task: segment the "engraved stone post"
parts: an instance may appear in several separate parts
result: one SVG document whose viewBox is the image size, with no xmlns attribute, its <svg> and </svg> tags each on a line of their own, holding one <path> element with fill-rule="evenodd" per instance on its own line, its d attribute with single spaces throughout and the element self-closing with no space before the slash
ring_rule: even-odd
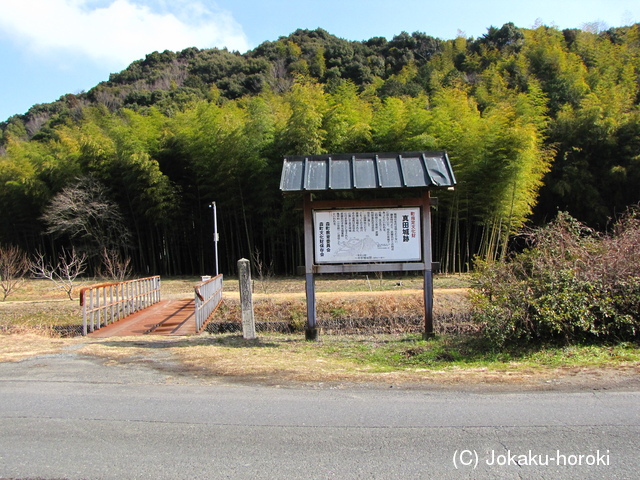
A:
<svg viewBox="0 0 640 480">
<path fill-rule="evenodd" d="M 243 334 L 243 338 L 248 339 L 255 339 L 256 337 L 254 315 L 252 297 L 251 284 L 250 261 L 246 259 L 240 259 L 237 263 L 238 268 L 240 295 L 242 316 Z"/>
</svg>

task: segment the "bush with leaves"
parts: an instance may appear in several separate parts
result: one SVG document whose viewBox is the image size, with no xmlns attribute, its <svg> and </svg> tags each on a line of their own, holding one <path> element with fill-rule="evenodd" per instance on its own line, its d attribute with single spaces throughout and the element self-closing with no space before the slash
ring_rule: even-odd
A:
<svg viewBox="0 0 640 480">
<path fill-rule="evenodd" d="M 553 223 L 525 234 L 529 247 L 505 262 L 477 261 L 477 284 L 472 296 L 475 321 L 483 323 L 486 335 L 497 345 L 522 341 L 558 341 L 562 342 L 636 340 L 640 332 L 640 213 L 636 210 L 630 212 L 617 223 L 611 236 L 600 236 L 565 213 L 560 213 Z"/>
</svg>

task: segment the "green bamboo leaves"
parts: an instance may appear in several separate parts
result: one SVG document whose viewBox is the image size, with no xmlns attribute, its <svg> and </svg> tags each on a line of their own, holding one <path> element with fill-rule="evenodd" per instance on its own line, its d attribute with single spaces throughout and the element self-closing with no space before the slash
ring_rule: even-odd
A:
<svg viewBox="0 0 640 480">
<path fill-rule="evenodd" d="M 64 97 L 58 103 L 34 107 L 27 117 L 15 117 L 1 125 L 0 158 L 0 204 L 9 206 L 0 213 L 0 242 L 20 245 L 27 251 L 43 246 L 46 225 L 35 223 L 57 193 L 90 174 L 105 186 L 109 201 L 118 205 L 131 238 L 133 268 L 167 273 L 204 272 L 210 263 L 210 202 L 217 201 L 225 251 L 223 261 L 233 269 L 237 259 L 258 254 L 277 271 L 294 272 L 301 255 L 299 224 L 294 202 L 282 198 L 278 185 L 284 155 L 386 151 L 447 150 L 458 182 L 455 192 L 439 192 L 440 204 L 434 212 L 434 255 L 446 271 L 471 270 L 474 255 L 496 260 L 506 256 L 510 236 L 530 220 L 546 221 L 562 208 L 592 226 L 604 227 L 612 215 L 638 200 L 640 141 L 639 81 L 640 35 L 638 26 L 595 33 L 540 27 L 528 30 L 508 24 L 478 39 L 437 40 L 422 34 L 402 34 L 389 42 L 381 38 L 349 43 L 322 31 L 300 31 L 243 55 L 226 51 L 189 49 L 179 53 L 153 54 L 86 94 Z"/>
</svg>

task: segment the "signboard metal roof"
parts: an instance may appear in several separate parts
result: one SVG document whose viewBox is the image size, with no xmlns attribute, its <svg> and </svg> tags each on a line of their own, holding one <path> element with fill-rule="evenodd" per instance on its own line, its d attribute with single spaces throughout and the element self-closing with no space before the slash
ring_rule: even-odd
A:
<svg viewBox="0 0 640 480">
<path fill-rule="evenodd" d="M 284 192 L 364 189 L 391 188 L 420 188 L 453 187 L 456 183 L 447 153 L 443 151 L 430 152 L 367 153 L 305 156 L 286 156 L 284 160 L 280 188 Z"/>
</svg>

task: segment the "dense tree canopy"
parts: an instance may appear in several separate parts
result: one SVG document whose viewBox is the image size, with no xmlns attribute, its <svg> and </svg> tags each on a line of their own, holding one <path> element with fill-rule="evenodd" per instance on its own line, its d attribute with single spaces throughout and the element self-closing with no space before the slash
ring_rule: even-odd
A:
<svg viewBox="0 0 640 480">
<path fill-rule="evenodd" d="M 89 178 L 100 187 L 100 200 L 117 210 L 127 240 L 117 245 L 139 273 L 200 274 L 213 271 L 211 202 L 218 204 L 223 271 L 232 272 L 237 258 L 258 255 L 278 272 L 292 273 L 301 262 L 301 220 L 295 199 L 283 198 L 278 187 L 283 155 L 379 151 L 448 150 L 458 182 L 455 192 L 438 192 L 441 202 L 434 216 L 435 256 L 446 270 L 468 270 L 475 254 L 497 258 L 506 252 L 509 237 L 527 221 L 542 222 L 564 210 L 592 227 L 604 229 L 616 215 L 640 200 L 640 25 L 598 32 L 549 28 L 521 29 L 508 23 L 500 28 L 492 27 L 480 38 L 437 39 L 420 32 L 358 42 L 342 40 L 322 30 L 300 30 L 243 54 L 218 49 L 153 52 L 87 92 L 35 107 L 0 124 L 0 244 L 15 244 L 28 251 L 47 250 L 53 255 L 63 247 L 83 248 L 74 235 L 54 235 L 49 214 L 60 195 Z"/>
</svg>

